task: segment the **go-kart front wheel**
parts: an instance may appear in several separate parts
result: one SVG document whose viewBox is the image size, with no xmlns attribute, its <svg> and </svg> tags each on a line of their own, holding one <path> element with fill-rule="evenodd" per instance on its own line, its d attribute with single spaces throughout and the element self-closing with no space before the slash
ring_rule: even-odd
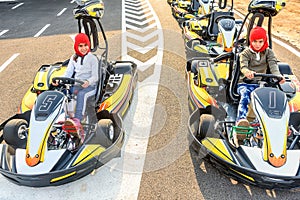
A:
<svg viewBox="0 0 300 200">
<path fill-rule="evenodd" d="M 196 137 L 200 140 L 204 139 L 206 137 L 217 137 L 217 132 L 216 134 L 214 129 L 215 119 L 213 115 L 207 114 L 202 114 L 200 117 L 198 131 Z"/>
<path fill-rule="evenodd" d="M 115 134 L 114 125 L 112 121 L 113 120 L 107 119 L 102 119 L 98 122 L 97 133 L 96 132 L 98 140 L 99 138 L 99 142 L 103 147 L 107 148 L 113 144 L 115 138 Z"/>
<path fill-rule="evenodd" d="M 28 124 L 26 120 L 22 119 L 12 119 L 5 124 L 3 131 L 3 137 L 6 143 L 10 145 L 15 148 L 21 148 L 25 149 L 26 148 L 27 136 L 28 131 L 27 133 Z"/>
</svg>

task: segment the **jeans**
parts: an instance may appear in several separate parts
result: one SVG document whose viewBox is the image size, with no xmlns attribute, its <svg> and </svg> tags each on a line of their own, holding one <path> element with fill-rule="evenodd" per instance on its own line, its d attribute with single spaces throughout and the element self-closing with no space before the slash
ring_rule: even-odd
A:
<svg viewBox="0 0 300 200">
<path fill-rule="evenodd" d="M 238 84 L 238 86 L 237 91 L 240 96 L 240 101 L 239 101 L 237 117 L 237 121 L 241 119 L 246 119 L 248 110 L 248 105 L 250 102 L 250 96 L 251 92 L 255 90 L 255 89 L 259 87 L 259 85 L 257 84 L 250 84 L 240 83 L 242 84 Z"/>
<path fill-rule="evenodd" d="M 77 101 L 76 105 L 75 118 L 77 118 L 81 121 L 82 120 L 85 113 L 86 107 L 87 102 L 88 98 L 94 96 L 96 93 L 96 86 L 89 86 L 86 88 L 84 88 L 80 86 L 75 86 L 74 89 L 74 94 L 78 95 L 77 96 Z"/>
</svg>

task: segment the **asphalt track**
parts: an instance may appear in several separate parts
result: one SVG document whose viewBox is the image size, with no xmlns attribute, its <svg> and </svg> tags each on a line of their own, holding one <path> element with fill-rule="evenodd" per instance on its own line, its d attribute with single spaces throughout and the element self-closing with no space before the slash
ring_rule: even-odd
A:
<svg viewBox="0 0 300 200">
<path fill-rule="evenodd" d="M 186 85 L 184 69 L 185 65 L 183 40 L 181 38 L 181 30 L 171 14 L 169 5 L 165 1 L 151 0 L 151 6 L 158 17 L 163 31 L 164 41 L 163 59 L 159 83 L 152 82 L 149 86 L 157 87 L 157 97 L 154 105 L 148 105 L 152 113 L 144 112 L 131 123 L 137 125 L 143 139 L 143 130 L 150 128 L 149 140 L 145 143 L 137 143 L 136 146 L 146 145 L 147 151 L 146 155 L 140 155 L 138 151 L 130 154 L 137 162 L 144 156 L 143 173 L 135 172 L 136 166 L 131 166 L 124 162 L 124 158 L 114 160 L 96 172 L 75 182 L 57 187 L 43 188 L 31 188 L 15 185 L 0 176 L 0 184 L 3 188 L 0 192 L 0 199 L 79 199 L 210 199 L 298 199 L 299 193 L 293 192 L 266 190 L 237 183 L 227 178 L 221 174 L 213 167 L 201 160 L 197 159 L 193 151 L 189 149 L 189 144 L 186 138 L 188 133 L 187 128 L 188 110 Z M 74 6 L 70 1 L 44 1 L 41 5 L 39 1 L 28 0 L 12 4 L 0 3 L 1 20 L 0 27 L 0 66 L 15 55 L 16 56 L 0 74 L 0 91 L 2 91 L 0 98 L 0 121 L 4 120 L 15 112 L 19 102 L 32 80 L 36 71 L 41 64 L 52 63 L 68 58 L 72 53 L 72 41 L 69 36 L 77 32 L 76 23 L 72 17 L 71 11 Z M 103 23 L 110 39 L 111 49 L 111 58 L 116 58 L 120 56 L 121 42 L 122 18 L 121 1 L 117 0 L 104 1 L 106 8 Z M 274 45 L 275 53 L 281 61 L 287 62 L 294 68 L 294 72 L 299 76 L 299 71 L 296 67 L 300 63 L 299 59 L 288 51 Z M 139 70 L 139 82 L 143 83 L 153 72 L 151 67 L 149 70 Z M 129 109 L 127 120 L 133 119 L 138 102 Z M 125 127 L 128 138 L 133 127 L 127 122 Z M 46 24 L 51 24 L 38 37 L 34 37 Z M 130 183 L 133 179 L 140 179 L 140 185 L 134 185 L 134 181 Z M 11 11 L 11 8 L 23 2 L 25 3 Z M 137 96 L 144 95 L 139 93 L 144 90 L 141 86 Z M 68 8 L 61 15 L 57 16 L 64 8 Z M 127 169 L 133 169 L 128 171 L 123 171 L 125 164 Z M 147 118 L 153 115 L 153 119 Z M 121 180 L 127 180 L 122 184 Z M 9 30 L 2 34 L 4 30 Z"/>
</svg>

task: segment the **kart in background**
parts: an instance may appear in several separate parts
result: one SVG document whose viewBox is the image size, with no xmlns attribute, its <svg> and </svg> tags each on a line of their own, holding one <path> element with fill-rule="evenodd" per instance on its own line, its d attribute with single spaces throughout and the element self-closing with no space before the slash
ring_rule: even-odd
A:
<svg viewBox="0 0 300 200">
<path fill-rule="evenodd" d="M 170 4 L 172 9 L 173 16 L 175 17 L 179 24 L 181 24 L 186 20 L 188 20 L 197 17 L 201 17 L 205 15 L 210 13 L 215 5 L 214 0 L 191 0 L 191 1 L 187 7 L 183 9 L 178 8 L 178 4 L 180 3 L 176 4 L 177 3 Z"/>
<path fill-rule="evenodd" d="M 185 41 L 186 55 L 188 61 L 194 57 L 215 57 L 221 54 L 232 51 L 237 34 L 241 28 L 242 20 L 235 19 L 233 15 L 233 1 L 231 2 L 231 6 L 228 11 L 224 11 L 225 7 L 227 10 L 227 1 L 219 1 L 219 5 L 215 6 L 212 12 L 203 16 L 194 18 L 187 20 L 182 23 L 182 27 L 183 37 Z M 239 39 L 243 39 L 243 34 L 241 34 Z"/>
<path fill-rule="evenodd" d="M 137 67 L 135 63 L 128 61 L 107 61 L 108 47 L 106 36 L 100 19 L 103 13 L 104 6 L 102 1 L 79 1 L 81 2 L 74 10 L 74 15 L 78 22 L 79 33 L 83 30 L 89 37 L 91 41 L 91 50 L 98 58 L 99 75 L 100 79 L 95 97 L 87 101 L 87 110 L 84 121 L 78 123 L 72 118 L 76 102 L 76 98 L 71 89 L 74 84 L 82 84 L 82 81 L 63 77 L 68 61 L 56 63 L 52 65 L 44 65 L 38 70 L 33 83 L 22 100 L 19 113 L 9 118 L 0 125 L 1 143 L 0 173 L 10 181 L 19 185 L 38 187 L 59 185 L 73 181 L 85 176 L 114 158 L 120 156 L 124 140 L 123 117 L 128 109 L 132 99 L 137 80 Z M 58 80 L 60 84 L 56 87 L 51 85 L 52 80 Z"/>
</svg>

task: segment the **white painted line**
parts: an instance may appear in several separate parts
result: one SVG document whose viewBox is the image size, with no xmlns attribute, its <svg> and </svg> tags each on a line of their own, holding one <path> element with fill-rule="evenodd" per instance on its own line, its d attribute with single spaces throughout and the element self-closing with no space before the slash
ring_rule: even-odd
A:
<svg viewBox="0 0 300 200">
<path fill-rule="evenodd" d="M 75 38 L 76 34 L 71 34 L 73 35 L 69 35 L 73 42 L 74 40 L 75 42 Z"/>
<path fill-rule="evenodd" d="M 73 0 L 69 3 L 74 3 L 76 1 L 74 0 Z"/>
<path fill-rule="evenodd" d="M 0 36 L 4 35 L 5 33 L 9 31 L 10 30 L 4 30 L 0 32 Z"/>
<path fill-rule="evenodd" d="M 279 45 L 285 48 L 294 54 L 298 57 L 300 57 L 300 52 L 294 48 L 283 42 L 275 38 L 272 38 L 272 42 L 273 41 Z M 234 13 L 238 15 L 240 18 L 244 19 L 245 16 L 241 13 L 238 11 L 236 9 Z"/>
<path fill-rule="evenodd" d="M 20 3 L 15 6 L 11 8 L 13 10 L 23 5 L 25 3 Z"/>
<path fill-rule="evenodd" d="M 283 42 L 275 38 L 272 38 L 273 41 L 279 45 L 285 48 L 294 54 L 298 57 L 300 57 L 300 52 L 291 46 L 290 46 Z"/>
<path fill-rule="evenodd" d="M 34 35 L 34 37 L 38 37 L 51 25 L 49 24 L 48 24 L 44 26 L 38 33 Z"/>
<path fill-rule="evenodd" d="M 0 2 L 15 2 L 15 0 L 0 0 Z"/>
<path fill-rule="evenodd" d="M 57 16 L 61 16 L 67 9 L 68 8 L 63 8 L 57 15 Z"/>
<path fill-rule="evenodd" d="M 0 72 L 2 72 L 12 61 L 20 55 L 20 53 L 15 53 L 17 54 L 13 54 L 4 64 L 0 66 Z"/>
<path fill-rule="evenodd" d="M 148 140 L 150 135 L 153 116 L 157 95 L 162 63 L 163 53 L 163 37 L 162 28 L 158 17 L 150 4 L 149 0 L 145 0 L 146 4 L 141 7 L 144 9 L 137 8 L 133 10 L 130 10 L 131 14 L 136 14 L 140 12 L 145 12 L 145 10 L 150 10 L 156 22 L 142 29 L 136 26 L 122 23 L 122 60 L 130 60 L 138 63 L 139 61 L 128 55 L 128 49 L 129 43 L 127 40 L 126 35 L 127 28 L 129 28 L 139 32 L 148 30 L 152 28 L 157 28 L 158 42 L 156 43 L 158 46 L 157 55 L 154 56 L 153 62 L 147 64 L 148 67 L 154 65 L 154 73 L 142 82 L 138 82 L 137 89 L 138 89 L 137 96 L 137 102 L 131 105 L 135 105 L 135 110 L 129 109 L 129 114 L 131 111 L 133 116 L 127 115 L 124 120 L 125 129 L 129 136 L 126 140 L 124 147 L 122 158 L 123 160 L 123 166 L 122 170 L 123 174 L 120 181 L 121 185 L 118 189 L 118 195 L 115 199 L 138 199 L 138 195 L 145 161 L 147 152 Z M 129 6 L 125 6 L 125 0 L 122 0 L 122 11 L 122 21 L 125 21 L 127 13 L 124 13 Z M 138 66 L 138 70 L 146 64 L 142 63 Z M 139 52 L 143 51 L 140 47 Z M 149 35 L 154 36 L 150 32 Z"/>
</svg>

